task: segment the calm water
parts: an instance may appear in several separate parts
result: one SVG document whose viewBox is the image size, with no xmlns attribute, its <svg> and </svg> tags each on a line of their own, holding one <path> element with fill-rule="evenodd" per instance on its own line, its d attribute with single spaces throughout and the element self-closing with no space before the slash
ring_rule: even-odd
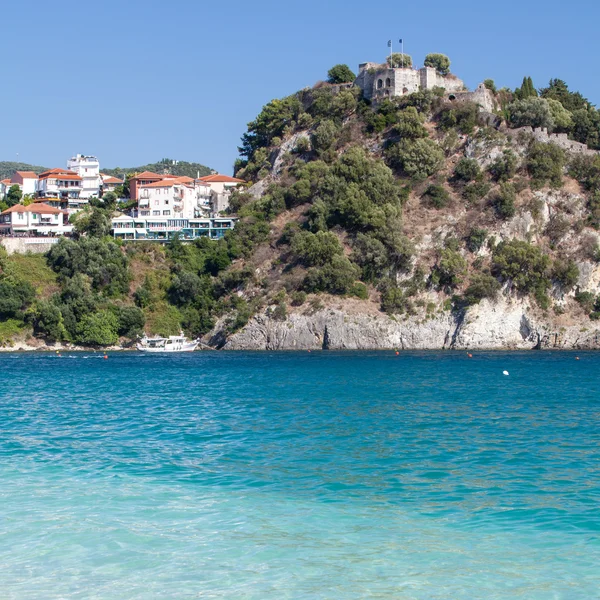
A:
<svg viewBox="0 0 600 600">
<path fill-rule="evenodd" d="M 183 356 L 102 355 L 78 353 L 67 356 L 0 354 L 0 597 L 10 599 L 63 598 L 344 599 L 600 599 L 600 354 L 574 353 L 477 353 L 471 360 L 463 353 L 203 353 Z"/>
</svg>

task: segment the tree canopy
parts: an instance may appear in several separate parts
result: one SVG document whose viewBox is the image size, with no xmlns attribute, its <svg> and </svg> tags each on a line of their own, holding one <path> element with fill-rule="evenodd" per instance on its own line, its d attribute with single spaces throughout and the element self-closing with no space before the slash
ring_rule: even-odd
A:
<svg viewBox="0 0 600 600">
<path fill-rule="evenodd" d="M 443 54 L 437 53 L 431 53 L 426 56 L 424 61 L 424 65 L 428 67 L 432 67 L 436 69 L 436 71 L 442 75 L 446 75 L 450 73 L 450 61 L 449 57 Z"/>
<path fill-rule="evenodd" d="M 336 84 L 347 83 L 353 82 L 356 78 L 356 76 L 352 70 L 345 64 L 337 64 L 328 71 L 328 77 L 327 81 L 332 84 Z"/>
</svg>

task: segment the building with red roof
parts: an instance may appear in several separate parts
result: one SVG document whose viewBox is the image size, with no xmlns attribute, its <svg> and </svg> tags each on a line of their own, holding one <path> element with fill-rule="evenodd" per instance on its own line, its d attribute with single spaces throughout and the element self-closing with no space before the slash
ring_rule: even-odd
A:
<svg viewBox="0 0 600 600">
<path fill-rule="evenodd" d="M 20 204 L 15 205 L 0 213 L 0 235 L 24 235 L 35 236 L 62 235 L 72 232 L 73 226 L 64 223 L 65 211 L 59 209 L 44 203 L 33 203 L 27 206 Z"/>
</svg>

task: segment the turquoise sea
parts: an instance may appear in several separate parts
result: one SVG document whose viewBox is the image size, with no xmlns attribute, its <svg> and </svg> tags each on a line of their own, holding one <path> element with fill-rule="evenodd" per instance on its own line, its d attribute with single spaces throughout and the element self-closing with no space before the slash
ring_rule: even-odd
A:
<svg viewBox="0 0 600 600">
<path fill-rule="evenodd" d="M 200 352 L 192 355 L 150 356 L 112 352 L 107 360 L 94 353 L 0 355 L 0 597 L 4 599 L 151 599 L 155 598 L 252 599 L 586 599 L 600 598 L 600 353 L 475 353 L 472 359 L 462 352 L 361 352 L 250 353 Z"/>
</svg>

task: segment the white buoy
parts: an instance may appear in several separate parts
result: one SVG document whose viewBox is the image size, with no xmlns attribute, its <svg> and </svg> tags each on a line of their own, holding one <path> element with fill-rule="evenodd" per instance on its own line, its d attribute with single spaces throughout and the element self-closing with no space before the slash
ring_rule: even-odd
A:
<svg viewBox="0 0 600 600">
<path fill-rule="evenodd" d="M 509 372 L 505 370 L 503 371 L 503 375 L 508 376 L 509 374 Z"/>
</svg>

